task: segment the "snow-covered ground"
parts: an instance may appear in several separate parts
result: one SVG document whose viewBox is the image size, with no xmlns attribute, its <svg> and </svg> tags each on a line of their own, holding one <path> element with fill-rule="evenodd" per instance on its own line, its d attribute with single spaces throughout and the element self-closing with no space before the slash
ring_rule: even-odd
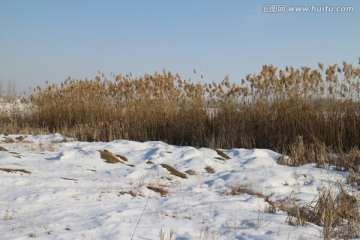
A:
<svg viewBox="0 0 360 240">
<path fill-rule="evenodd" d="M 0 146 L 4 148 L 0 155 L 0 239 L 28 239 L 32 237 L 39 239 L 132 239 L 174 239 L 178 240 L 193 239 L 321 239 L 321 227 L 310 223 L 305 226 L 296 227 L 286 223 L 287 213 L 279 210 L 272 214 L 265 210 L 270 206 L 260 195 L 250 194 L 230 195 L 229 190 L 235 186 L 241 186 L 270 197 L 272 201 L 280 200 L 297 199 L 297 205 L 312 202 L 323 187 L 335 187 L 338 181 L 346 182 L 347 173 L 317 168 L 312 164 L 294 168 L 276 164 L 279 154 L 269 150 L 259 149 L 237 149 L 223 150 L 231 159 L 224 160 L 213 149 L 174 146 L 161 142 L 137 142 L 121 140 L 110 142 L 81 142 L 65 138 L 59 134 L 37 136 L 29 135 L 24 138 L 19 135 L 0 136 Z M 123 158 L 122 162 L 115 164 L 107 163 L 100 155 L 104 149 Z M 175 176 L 163 164 L 167 164 L 186 174 L 186 178 Z M 153 189 L 162 188 L 164 197 Z"/>
</svg>

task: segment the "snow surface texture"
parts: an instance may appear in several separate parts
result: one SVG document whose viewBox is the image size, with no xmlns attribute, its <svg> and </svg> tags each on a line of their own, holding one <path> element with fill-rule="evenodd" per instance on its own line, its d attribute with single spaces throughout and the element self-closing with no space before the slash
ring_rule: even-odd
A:
<svg viewBox="0 0 360 240">
<path fill-rule="evenodd" d="M 121 140 L 106 143 L 102 142 L 81 142 L 65 138 L 58 134 L 53 135 L 28 136 L 24 139 L 19 138 L 20 135 L 0 136 L 0 146 L 9 151 L 0 151 L 0 169 L 22 169 L 32 173 L 17 171 L 0 171 L 0 239 L 27 239 L 31 237 L 38 239 L 132 239 L 174 239 L 178 240 L 193 239 L 320 239 L 321 227 L 310 223 L 302 227 L 291 226 L 286 223 L 287 213 L 282 211 L 268 214 L 265 210 L 269 205 L 262 197 L 249 194 L 233 195 L 227 194 L 233 186 L 241 185 L 268 196 L 273 200 L 285 200 L 291 197 L 297 198 L 299 204 L 311 202 L 323 187 L 335 187 L 338 181 L 346 182 L 347 173 L 317 168 L 312 164 L 294 168 L 276 164 L 279 154 L 269 150 L 259 149 L 234 149 L 222 151 L 232 158 L 224 161 L 213 149 L 175 146 L 160 142 L 137 142 Z M 118 156 L 122 163 L 110 164 L 100 157 L 100 151 L 106 150 Z M 183 173 L 188 172 L 185 178 L 177 177 L 160 164 L 168 164 Z M 154 190 L 154 186 L 168 191 L 163 196 Z M 209 173 L 205 167 L 212 167 L 216 173 Z M 120 155 L 126 157 L 128 161 L 120 159 Z"/>
</svg>

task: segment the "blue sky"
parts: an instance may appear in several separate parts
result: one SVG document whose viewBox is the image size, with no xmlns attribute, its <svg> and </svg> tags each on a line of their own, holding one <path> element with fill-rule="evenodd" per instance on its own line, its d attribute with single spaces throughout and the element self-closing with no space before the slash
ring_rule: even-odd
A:
<svg viewBox="0 0 360 240">
<path fill-rule="evenodd" d="M 99 70 L 107 75 L 132 73 L 137 76 L 165 69 L 180 74 L 185 80 L 190 78 L 195 82 L 221 82 L 227 74 L 231 81 L 237 83 L 249 73 L 259 73 L 263 64 L 272 64 L 279 67 L 288 65 L 297 67 L 304 66 L 316 67 L 318 60 L 326 65 L 346 61 L 357 64 L 360 53 L 360 1 L 286 1 L 196 0 L 28 0 L 0 0 L 0 78 L 4 86 L 10 81 L 15 83 L 17 91 L 21 92 L 39 85 L 44 86 L 45 81 L 52 83 L 60 83 L 69 76 L 76 78 L 94 78 Z M 270 4 L 283 4 L 287 7 L 292 6 L 354 6 L 354 13 L 331 13 L 327 12 L 307 13 L 263 13 L 261 8 Z M 194 68 L 198 74 L 192 73 Z"/>
</svg>

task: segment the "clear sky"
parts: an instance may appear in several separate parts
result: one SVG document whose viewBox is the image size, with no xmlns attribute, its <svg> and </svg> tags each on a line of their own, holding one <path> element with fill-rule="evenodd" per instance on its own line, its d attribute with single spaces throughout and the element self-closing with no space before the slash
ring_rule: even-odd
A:
<svg viewBox="0 0 360 240">
<path fill-rule="evenodd" d="M 326 65 L 347 61 L 357 65 L 360 54 L 360 1 L 305 1 L 287 1 L 281 0 L 263 1 L 217 0 L 0 0 L 0 79 L 5 87 L 9 81 L 16 83 L 16 91 L 20 92 L 39 85 L 43 86 L 45 82 L 59 83 L 70 76 L 74 78 L 94 78 L 99 70 L 110 77 L 110 73 L 121 74 L 132 73 L 137 76 L 165 69 L 180 74 L 185 80 L 190 78 L 195 82 L 222 81 L 227 74 L 232 82 L 238 82 L 249 73 L 259 73 L 263 64 L 272 64 L 279 67 L 288 65 L 296 67 L 305 66 L 316 67 L 318 60 Z M 290 12 L 290 6 L 353 6 L 355 11 L 349 13 L 329 12 Z M 285 5 L 285 12 L 269 13 L 269 5 Z"/>
</svg>

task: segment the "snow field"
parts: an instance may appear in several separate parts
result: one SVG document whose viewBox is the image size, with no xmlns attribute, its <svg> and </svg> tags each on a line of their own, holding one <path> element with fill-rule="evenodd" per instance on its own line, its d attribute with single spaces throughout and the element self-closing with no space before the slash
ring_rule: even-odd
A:
<svg viewBox="0 0 360 240">
<path fill-rule="evenodd" d="M 269 197 L 273 202 L 295 198 L 298 205 L 312 202 L 323 187 L 336 189 L 337 183 L 346 181 L 348 173 L 316 168 L 314 163 L 298 167 L 288 167 L 277 164 L 278 153 L 264 149 L 231 149 L 222 151 L 231 158 L 225 161 L 214 149 L 175 146 L 155 141 L 142 143 L 122 140 L 110 142 L 81 142 L 65 138 L 59 134 L 53 135 L 29 135 L 18 141 L 20 135 L 0 136 L 0 144 L 5 150 L 0 152 L 0 199 L 0 239 L 24 239 L 32 237 L 39 239 L 132 239 L 199 239 L 321 239 L 321 227 L 310 223 L 304 226 L 295 227 L 286 223 L 287 213 L 283 211 L 272 213 L 265 211 L 269 204 L 262 197 L 247 193 L 236 195 L 228 194 L 233 186 L 242 186 Z M 123 163 L 110 164 L 101 159 L 99 150 L 106 150 L 117 156 L 124 156 L 129 160 Z M 172 174 L 160 164 L 167 164 L 186 174 L 186 178 L 181 178 Z M 152 186 L 169 192 L 164 196 L 151 189 Z M 212 167 L 216 173 L 209 173 L 204 169 L 208 166 Z M 356 190 L 346 186 L 350 192 L 357 194 Z M 21 168 L 32 173 L 18 172 Z M 4 141 L 10 138 L 15 142 Z"/>
</svg>

